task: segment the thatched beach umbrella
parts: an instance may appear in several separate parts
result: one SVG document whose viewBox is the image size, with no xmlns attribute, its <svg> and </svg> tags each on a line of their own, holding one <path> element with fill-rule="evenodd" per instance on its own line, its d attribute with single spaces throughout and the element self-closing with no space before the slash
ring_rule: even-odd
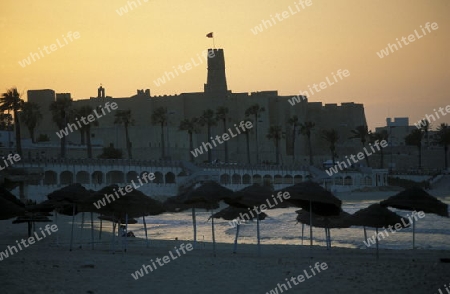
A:
<svg viewBox="0 0 450 294">
<path fill-rule="evenodd" d="M 233 193 L 233 191 L 229 189 L 222 186 L 216 182 L 212 181 L 204 181 L 206 182 L 198 183 L 188 188 L 188 190 L 184 193 L 180 194 L 178 201 L 184 204 L 190 205 L 194 205 L 192 209 L 194 232 L 194 247 L 196 244 L 196 230 L 195 205 L 199 204 L 206 207 L 211 210 L 211 215 L 213 215 L 214 208 L 218 207 L 218 203 L 223 200 L 229 198 Z M 216 255 L 215 244 L 215 237 L 214 218 L 212 218 L 212 224 L 211 222 L 212 230 L 213 252 L 214 257 Z"/>
<path fill-rule="evenodd" d="M 85 199 L 86 199 L 90 196 L 90 192 L 79 183 L 75 183 L 67 186 L 48 194 L 47 198 L 56 206 L 64 207 L 68 204 L 72 204 L 72 224 L 70 246 L 70 251 L 72 251 L 73 241 L 73 234 L 74 228 L 75 216 L 78 212 L 77 211 L 77 205 L 81 206 Z M 83 216 L 83 222 L 84 220 L 84 214 Z M 92 214 L 91 219 L 92 221 Z"/>
<path fill-rule="evenodd" d="M 240 208 L 229 206 L 228 207 L 223 209 L 216 213 L 211 216 L 210 218 L 221 218 L 225 220 L 232 221 L 230 225 L 236 225 L 236 234 L 234 242 L 233 254 L 237 252 L 237 243 L 240 227 L 242 221 L 246 221 L 241 218 L 241 215 L 248 213 L 248 209 L 244 208 Z M 259 220 L 264 220 L 267 216 L 268 215 L 263 212 L 259 214 Z M 249 214 L 250 220 L 251 220 L 255 219 L 250 215 Z"/>
<path fill-rule="evenodd" d="M 294 205 L 314 214 L 324 216 L 332 216 L 340 214 L 341 210 L 342 201 L 336 197 L 329 191 L 328 191 L 315 182 L 309 181 L 303 182 L 285 188 L 282 190 L 290 193 L 290 197 L 285 201 L 292 203 Z M 312 226 L 310 226 L 310 245 L 312 249 L 313 238 Z M 312 214 L 309 222 L 313 224 Z"/>
<path fill-rule="evenodd" d="M 132 217 L 138 217 L 142 216 L 144 225 L 146 240 L 147 248 L 148 246 L 148 236 L 146 223 L 145 216 L 152 215 L 152 216 L 162 214 L 165 210 L 161 202 L 153 199 L 146 195 L 142 192 L 138 190 L 133 190 L 125 196 L 123 196 L 117 200 L 111 205 L 114 212 L 120 216 L 121 214 L 125 214 L 125 218 Z M 125 250 L 126 252 L 127 240 L 127 236 L 125 236 Z M 126 229 L 128 232 L 128 227 Z"/>
<path fill-rule="evenodd" d="M 405 224 L 400 216 L 379 204 L 373 204 L 368 207 L 360 210 L 349 216 L 346 220 L 354 226 L 365 226 L 372 227 L 376 229 L 376 250 L 377 258 L 379 257 L 378 248 L 378 228 L 382 228 L 399 224 L 403 227 L 410 226 Z"/>
<path fill-rule="evenodd" d="M 268 201 L 272 198 L 273 192 L 269 187 L 256 184 L 247 187 L 236 192 L 229 198 L 224 201 L 229 205 L 234 207 L 247 209 L 246 213 L 249 217 L 252 213 L 249 212 L 256 206 L 258 208 L 263 204 L 267 206 Z M 257 237 L 258 255 L 262 254 L 261 253 L 260 238 L 260 216 L 259 218 L 260 213 L 256 213 L 255 210 L 257 225 Z"/>
<path fill-rule="evenodd" d="M 34 215 L 32 216 L 22 216 L 16 217 L 18 218 L 11 223 L 15 224 L 24 223 L 26 222 L 28 225 L 28 237 L 31 237 L 31 231 L 32 225 L 35 230 L 35 223 L 38 222 L 50 222 L 52 221 L 45 216 L 39 215 Z"/>
<path fill-rule="evenodd" d="M 102 232 L 103 226 L 103 216 L 111 218 L 112 220 L 116 219 L 113 212 L 112 208 L 109 204 L 115 200 L 108 200 L 104 197 L 107 195 L 111 195 L 115 198 L 114 192 L 118 190 L 119 186 L 114 184 L 112 185 L 106 186 L 97 191 L 90 191 L 90 196 L 83 201 L 80 205 L 82 210 L 86 211 L 90 211 L 91 213 L 95 212 L 100 214 L 100 220 L 99 239 L 101 239 Z M 115 230 L 117 222 L 112 221 L 112 248 L 115 240 Z M 104 202 L 106 205 L 102 205 Z"/>
<path fill-rule="evenodd" d="M 331 235 L 330 228 L 348 228 L 352 225 L 347 221 L 347 217 L 351 215 L 346 212 L 341 210 L 340 214 L 336 216 L 322 216 L 314 214 L 311 215 L 311 213 L 305 210 L 296 210 L 297 215 L 296 220 L 302 224 L 302 243 L 303 241 L 303 234 L 304 228 L 303 228 L 305 224 L 316 227 L 323 228 L 325 229 L 327 249 L 331 247 Z M 312 218 L 312 224 L 310 223 Z"/>
<path fill-rule="evenodd" d="M 231 196 L 233 192 L 230 190 L 213 181 L 204 181 L 206 182 L 197 183 L 188 187 L 178 195 L 173 197 L 169 197 L 164 203 L 164 207 L 169 211 L 174 212 L 180 212 L 190 208 L 191 210 L 193 224 L 194 242 L 194 248 L 197 244 L 196 215 L 195 209 L 198 208 L 209 210 L 213 213 L 213 209 L 219 208 L 219 202 L 224 199 Z M 215 244 L 214 223 L 212 223 L 213 245 L 214 256 L 215 254 Z"/>
<path fill-rule="evenodd" d="M 324 216 L 332 216 L 341 214 L 341 209 L 342 201 L 336 197 L 329 191 L 320 186 L 319 184 L 311 181 L 306 181 L 308 182 L 303 182 L 287 187 L 282 190 L 290 193 L 290 198 L 285 200 L 307 211 L 312 211 L 314 214 Z"/>
<path fill-rule="evenodd" d="M 379 203 L 385 207 L 391 207 L 403 210 L 416 211 L 422 211 L 428 213 L 432 213 L 441 216 L 445 217 L 449 217 L 448 209 L 448 205 L 440 201 L 436 197 L 432 196 L 422 189 L 418 187 L 412 187 L 414 188 L 407 189 Z M 415 249 L 415 222 L 414 217 L 412 217 L 413 233 L 413 249 Z"/>
<path fill-rule="evenodd" d="M 14 195 L 2 185 L 0 187 L 0 198 L 2 198 L 11 202 L 18 206 L 23 207 L 25 207 L 25 204 L 23 203 Z"/>
<path fill-rule="evenodd" d="M 0 220 L 5 220 L 13 218 L 19 216 L 24 215 L 25 211 L 24 207 L 22 207 L 12 202 L 1 197 L 0 198 Z"/>
</svg>

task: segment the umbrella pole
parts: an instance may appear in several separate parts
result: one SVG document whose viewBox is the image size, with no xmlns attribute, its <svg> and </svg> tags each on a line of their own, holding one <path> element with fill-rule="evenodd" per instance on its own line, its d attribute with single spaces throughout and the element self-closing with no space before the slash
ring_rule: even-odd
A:
<svg viewBox="0 0 450 294">
<path fill-rule="evenodd" d="M 113 214 L 112 220 L 113 224 L 112 233 L 112 247 L 111 245 L 113 253 L 115 252 L 115 237 L 116 233 L 115 229 L 116 227 L 116 223 L 114 217 L 114 216 Z"/>
<path fill-rule="evenodd" d="M 413 251 L 415 248 L 415 221 L 413 216 L 412 220 L 413 228 Z"/>
<path fill-rule="evenodd" d="M 325 234 L 326 248 L 328 251 L 328 232 L 326 227 L 324 228 Z"/>
<path fill-rule="evenodd" d="M 364 225 L 363 229 L 364 227 L 364 237 L 367 242 L 367 235 L 366 228 Z"/>
<path fill-rule="evenodd" d="M 213 249 L 213 254 L 215 258 L 216 256 L 216 250 L 215 237 L 214 220 L 213 214 L 213 210 L 211 208 L 211 213 L 212 223 L 211 221 L 212 227 L 212 233 Z"/>
<path fill-rule="evenodd" d="M 304 231 L 305 225 L 306 224 L 302 223 L 302 236 L 301 245 L 303 245 L 304 237 Z"/>
<path fill-rule="evenodd" d="M 73 202 L 73 208 L 72 223 L 71 232 L 70 247 L 70 251 L 72 251 L 73 241 L 74 224 L 75 218 L 75 205 Z"/>
<path fill-rule="evenodd" d="M 31 237 L 32 230 L 32 226 L 31 221 L 29 221 L 27 222 L 28 226 L 28 237 Z"/>
<path fill-rule="evenodd" d="M 144 228 L 145 232 L 146 242 L 146 246 L 148 249 L 149 245 L 148 238 L 147 227 L 145 217 L 144 215 L 142 216 L 143 220 Z"/>
<path fill-rule="evenodd" d="M 310 213 L 310 222 L 309 227 L 310 225 L 310 248 L 312 248 L 313 242 L 313 232 L 312 228 L 313 224 L 312 217 L 312 203 L 311 199 L 309 203 Z"/>
<path fill-rule="evenodd" d="M 192 215 L 193 225 L 194 241 L 194 248 L 198 247 L 197 246 L 197 235 L 196 226 L 196 222 L 195 207 L 192 207 Z"/>
<path fill-rule="evenodd" d="M 58 220 L 57 215 L 58 215 L 57 211 L 55 209 L 54 213 L 55 211 L 55 223 L 57 226 Z M 59 234 L 56 234 L 56 245 L 59 246 Z"/>
<path fill-rule="evenodd" d="M 236 227 L 236 234 L 235 238 L 234 245 L 233 253 L 236 253 L 237 251 L 237 244 L 240 227 L 240 224 L 238 223 Z"/>
<path fill-rule="evenodd" d="M 82 220 L 81 224 L 80 237 L 80 247 L 78 248 L 82 248 L 83 241 L 82 239 L 84 226 L 85 214 L 86 213 L 82 212 Z"/>
<path fill-rule="evenodd" d="M 91 218 L 91 247 L 93 251 L 94 249 L 94 227 L 93 216 L 93 212 L 90 212 Z"/>
<path fill-rule="evenodd" d="M 128 234 L 128 215 L 126 212 L 125 219 L 125 227 L 126 225 L 125 229 L 126 233 L 125 234 L 125 250 L 124 250 L 126 253 L 127 249 L 127 242 L 128 236 L 127 238 Z"/>
<path fill-rule="evenodd" d="M 257 236 L 258 256 L 262 255 L 261 254 L 260 239 L 260 227 L 259 214 L 257 214 Z"/>
<path fill-rule="evenodd" d="M 376 237 L 377 235 L 376 240 L 376 252 L 377 250 L 376 254 L 376 258 L 379 259 L 379 248 L 378 233 L 378 228 L 376 228 Z"/>
<path fill-rule="evenodd" d="M 102 230 L 102 219 L 100 219 L 100 227 L 99 236 L 99 240 L 101 240 Z"/>
<path fill-rule="evenodd" d="M 329 245 L 331 251 L 331 230 L 332 229 L 328 228 L 328 231 Z"/>
</svg>

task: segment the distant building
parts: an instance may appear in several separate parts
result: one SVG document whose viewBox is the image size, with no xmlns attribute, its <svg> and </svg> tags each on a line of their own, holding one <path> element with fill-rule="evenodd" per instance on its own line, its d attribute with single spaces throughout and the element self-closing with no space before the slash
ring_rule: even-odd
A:
<svg viewBox="0 0 450 294">
<path fill-rule="evenodd" d="M 392 118 L 386 118 L 386 127 L 379 127 L 374 130 L 377 132 L 381 132 L 382 130 L 386 130 L 388 134 L 389 138 L 388 142 L 390 143 L 390 146 L 405 146 L 405 137 L 411 133 L 417 127 L 409 125 L 409 117 L 399 117 L 401 118 L 396 117 L 392 122 Z"/>
<path fill-rule="evenodd" d="M 294 152 L 296 164 L 308 165 L 308 144 L 305 136 L 298 134 L 299 126 L 295 135 L 292 128 L 287 122 L 290 117 L 297 115 L 300 123 L 311 121 L 316 124 L 311 137 L 315 164 L 320 167 L 323 161 L 330 159 L 329 149 L 321 134 L 324 129 L 336 129 L 339 134 L 338 151 L 341 156 L 351 154 L 360 149 L 360 142 L 356 139 L 350 140 L 351 130 L 358 126 L 367 124 L 363 105 L 350 102 L 340 104 L 328 104 L 324 105 L 320 102 L 309 102 L 305 96 L 301 102 L 291 105 L 288 100 L 297 95 L 280 96 L 277 91 L 266 91 L 247 93 L 234 93 L 228 89 L 225 71 L 224 49 L 207 49 L 214 50 L 214 57 L 208 56 L 208 65 L 207 82 L 204 86 L 204 92 L 184 93 L 177 95 L 151 96 L 149 90 L 137 90 L 137 94 L 130 97 L 114 98 L 105 95 L 106 89 L 101 85 L 97 92 L 97 96 L 74 101 L 73 107 L 88 105 L 94 108 L 102 106 L 107 102 L 116 102 L 120 110 L 131 110 L 135 125 L 129 127 L 129 133 L 132 144 L 133 158 L 140 159 L 159 159 L 161 155 L 161 126 L 151 124 L 151 114 L 158 107 L 166 107 L 168 111 L 168 124 L 164 128 L 163 133 L 166 156 L 176 160 L 189 160 L 190 150 L 188 132 L 179 130 L 180 121 L 187 118 L 200 117 L 205 109 L 216 110 L 220 105 L 229 108 L 227 128 L 232 128 L 241 121 L 252 120 L 254 126 L 250 132 L 249 139 L 251 163 L 256 163 L 256 150 L 259 154 L 260 162 L 275 162 L 275 143 L 266 137 L 269 127 L 273 125 L 281 125 L 284 137 L 280 143 L 281 164 L 294 164 Z M 125 128 L 114 123 L 114 113 L 98 119 L 99 126 L 93 126 L 90 135 L 104 146 L 112 146 L 122 149 L 126 157 Z M 28 99 L 39 104 L 44 115 L 44 120 L 36 129 L 36 138 L 41 134 L 47 134 L 53 142 L 60 141 L 56 135 L 57 127 L 48 114 L 49 106 L 59 94 L 55 94 L 53 90 L 28 90 Z M 247 163 L 247 147 L 246 136 L 242 134 L 228 141 L 229 161 Z M 257 103 L 266 109 L 257 120 L 253 116 L 245 117 L 245 109 Z M 202 126 L 193 137 L 195 148 L 208 141 L 206 127 Z M 211 150 L 213 159 L 224 161 L 225 145 L 221 144 Z M 213 137 L 225 133 L 221 120 L 212 129 Z M 78 131 L 68 135 L 68 142 L 79 143 L 81 137 Z M 85 157 L 85 153 L 69 152 L 67 157 Z M 207 160 L 207 152 L 195 159 L 198 163 Z M 257 129 L 258 143 L 254 138 Z M 59 154 L 56 148 L 54 156 Z M 295 148 L 292 143 L 295 137 Z M 29 135 L 23 132 L 24 137 Z"/>
</svg>

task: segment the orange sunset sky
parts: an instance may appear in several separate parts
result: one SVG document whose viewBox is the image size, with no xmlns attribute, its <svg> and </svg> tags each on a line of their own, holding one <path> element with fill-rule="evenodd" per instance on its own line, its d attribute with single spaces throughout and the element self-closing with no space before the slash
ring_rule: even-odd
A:
<svg viewBox="0 0 450 294">
<path fill-rule="evenodd" d="M 280 95 L 294 95 L 307 89 L 308 85 L 324 81 L 339 69 L 348 69 L 350 76 L 309 97 L 309 101 L 328 103 L 355 102 L 364 104 L 370 130 L 385 125 L 385 117 L 410 117 L 410 124 L 436 109 L 450 104 L 450 0 L 421 1 L 415 0 L 311 0 L 311 5 L 302 9 L 297 0 L 239 0 L 180 1 L 134 0 L 139 6 L 120 16 L 116 11 L 133 1 L 117 0 L 76 1 L 58 0 L 22 1 L 2 0 L 0 4 L 0 30 L 2 38 L 0 70 L 0 88 L 2 92 L 15 85 L 25 98 L 28 89 L 53 89 L 57 92 L 70 92 L 75 100 L 97 95 L 97 88 L 101 82 L 106 89 L 106 95 L 114 97 L 127 97 L 136 93 L 136 89 L 150 88 L 152 95 L 174 94 L 203 91 L 203 85 L 206 81 L 206 63 L 201 64 L 158 87 L 152 82 L 175 66 L 185 64 L 205 50 L 212 47 L 212 39 L 205 38 L 207 33 L 214 32 L 216 47 L 225 51 L 228 88 L 234 92 L 247 92 L 269 90 L 278 90 Z M 79 32 L 78 38 L 24 67 L 18 64 L 30 54 L 59 41 L 64 44 L 63 37 L 69 32 Z M 381 59 L 376 53 L 405 36 L 414 34 L 414 29 L 423 37 Z M 256 35 L 250 30 L 277 13 L 289 10 L 289 5 L 295 13 Z M 420 28 L 428 22 L 438 24 L 438 28 L 424 35 Z M 450 123 L 450 114 L 432 124 L 433 128 L 444 122 Z"/>
</svg>

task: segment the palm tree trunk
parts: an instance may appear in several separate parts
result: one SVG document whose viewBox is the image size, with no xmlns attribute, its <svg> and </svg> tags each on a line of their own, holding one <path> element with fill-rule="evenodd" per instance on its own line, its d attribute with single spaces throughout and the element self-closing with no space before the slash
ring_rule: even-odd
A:
<svg viewBox="0 0 450 294">
<path fill-rule="evenodd" d="M 208 123 L 207 128 L 207 138 L 206 142 L 210 140 L 211 134 L 211 127 Z M 211 163 L 212 161 L 212 150 L 209 150 L 208 153 L 208 163 Z"/>
<path fill-rule="evenodd" d="M 32 141 L 32 143 L 35 143 L 34 128 L 28 128 L 28 129 L 30 136 L 30 137 Z"/>
<path fill-rule="evenodd" d="M 422 151 L 421 142 L 419 146 L 418 145 L 419 153 L 419 169 L 423 168 L 422 167 L 421 164 L 422 160 L 421 159 L 422 155 Z"/>
<path fill-rule="evenodd" d="M 381 159 L 380 160 L 380 168 L 383 169 L 384 167 L 384 154 L 383 149 L 381 149 L 380 154 Z"/>
<path fill-rule="evenodd" d="M 17 152 L 21 157 L 22 155 L 21 139 L 20 124 L 18 114 L 18 112 L 15 108 L 14 110 L 14 118 L 15 124 L 14 122 L 15 127 L 16 145 Z"/>
<path fill-rule="evenodd" d="M 293 160 L 295 164 L 295 130 L 296 132 L 295 127 L 294 125 L 293 130 L 293 138 L 292 140 Z"/>
<path fill-rule="evenodd" d="M 279 140 L 277 139 L 275 139 L 276 153 L 276 165 L 279 165 L 279 154 L 280 156 L 279 151 Z"/>
<path fill-rule="evenodd" d="M 247 152 L 247 156 L 248 164 L 251 164 L 250 151 L 249 136 L 249 134 L 248 129 L 245 133 L 246 137 L 246 142 Z"/>
<path fill-rule="evenodd" d="M 132 159 L 131 147 L 131 143 L 129 139 L 129 136 L 128 127 L 129 126 L 125 125 L 125 129 L 126 141 L 128 156 L 129 159 Z"/>
<path fill-rule="evenodd" d="M 192 132 L 189 132 L 189 140 L 190 150 L 193 150 L 193 136 Z M 190 161 L 193 162 L 194 162 L 194 157 L 192 153 L 193 152 L 189 152 L 190 156 Z"/>
<path fill-rule="evenodd" d="M 85 139 L 85 130 L 84 128 L 80 128 L 80 143 L 81 145 L 85 145 L 86 144 Z"/>
<path fill-rule="evenodd" d="M 259 162 L 259 152 L 258 135 L 258 120 L 257 116 L 259 115 L 255 114 L 255 134 L 256 156 L 256 164 L 260 163 Z"/>
<path fill-rule="evenodd" d="M 445 169 L 448 169 L 448 145 L 445 145 L 444 148 L 444 157 L 445 165 Z"/>
<path fill-rule="evenodd" d="M 61 158 L 65 158 L 65 153 L 66 153 L 65 151 L 66 147 L 65 149 L 66 143 L 66 136 L 63 136 L 61 139 L 61 146 L 60 144 L 61 152 Z"/>
<path fill-rule="evenodd" d="M 313 164 L 312 149 L 311 138 L 309 134 L 308 139 L 309 151 L 310 163 L 311 167 Z"/>
<path fill-rule="evenodd" d="M 162 122 L 161 124 L 161 157 L 164 161 L 165 157 L 165 149 L 164 132 L 164 127 Z"/>
<path fill-rule="evenodd" d="M 228 142 L 226 141 L 224 142 L 225 154 L 225 163 L 228 163 L 229 160 L 228 155 Z M 223 133 L 226 133 L 226 119 L 223 119 Z"/>
<path fill-rule="evenodd" d="M 65 158 L 66 152 L 66 136 L 63 136 L 61 139 L 61 158 Z M 67 123 L 67 118 L 65 109 L 64 108 L 61 112 L 63 120 L 62 126 L 60 126 L 60 130 L 61 129 L 65 127 L 66 127 Z"/>
<path fill-rule="evenodd" d="M 86 128 L 86 134 L 87 156 L 90 160 L 92 157 L 92 150 L 91 137 L 90 128 L 88 125 Z"/>
</svg>

